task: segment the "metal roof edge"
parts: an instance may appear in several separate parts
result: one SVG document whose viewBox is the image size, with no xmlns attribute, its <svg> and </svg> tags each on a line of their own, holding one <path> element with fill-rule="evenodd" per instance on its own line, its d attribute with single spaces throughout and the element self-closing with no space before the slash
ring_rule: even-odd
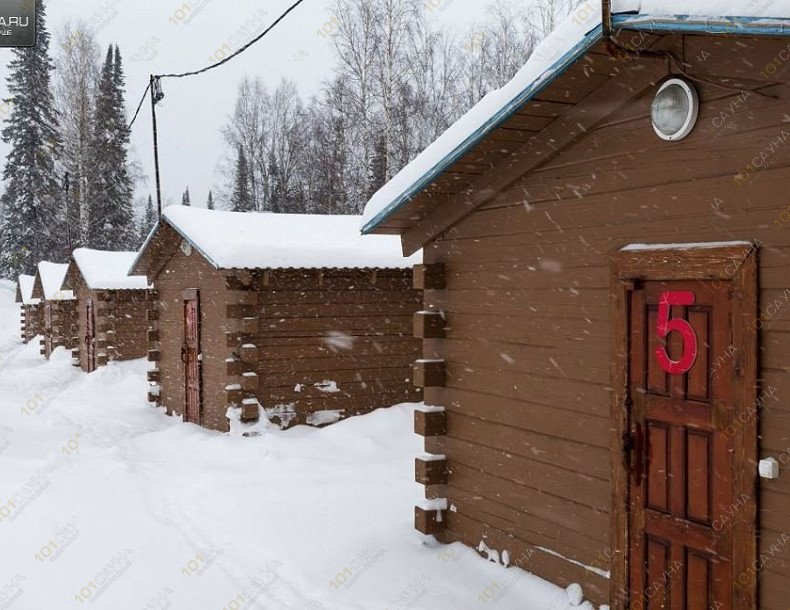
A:
<svg viewBox="0 0 790 610">
<path fill-rule="evenodd" d="M 790 19 L 784 18 L 727 16 L 717 17 L 710 17 L 686 15 L 632 14 L 618 14 L 613 16 L 613 26 L 621 28 L 667 32 L 688 32 L 716 34 L 725 34 L 775 36 L 790 36 Z"/>
</svg>

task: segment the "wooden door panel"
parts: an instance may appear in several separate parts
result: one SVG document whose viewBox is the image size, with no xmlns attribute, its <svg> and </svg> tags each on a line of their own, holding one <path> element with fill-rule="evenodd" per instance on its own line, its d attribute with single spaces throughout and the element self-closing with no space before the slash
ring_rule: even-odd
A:
<svg viewBox="0 0 790 610">
<path fill-rule="evenodd" d="M 647 489 L 647 506 L 654 510 L 661 511 L 669 511 L 670 485 L 670 430 L 664 423 L 655 421 L 646 421 L 646 427 L 647 431 L 646 438 L 648 446 Z"/>
<path fill-rule="evenodd" d="M 712 462 L 711 458 L 712 448 L 711 436 L 709 432 L 686 429 L 686 472 L 687 519 L 704 525 L 711 526 L 711 494 L 712 484 L 711 477 Z"/>
<path fill-rule="evenodd" d="M 181 352 L 181 357 L 184 369 L 185 405 L 185 420 L 192 423 L 200 424 L 201 402 L 201 374 L 200 351 L 200 319 L 199 298 L 196 290 L 187 290 L 184 296 L 184 340 Z"/>
<path fill-rule="evenodd" d="M 733 561 L 731 539 L 722 541 L 712 525 L 716 515 L 722 514 L 733 501 L 733 454 L 724 430 L 734 411 L 732 358 L 714 375 L 711 367 L 717 355 L 727 353 L 732 337 L 731 290 L 714 290 L 708 282 L 643 282 L 632 292 L 630 318 L 629 392 L 631 397 L 634 444 L 630 482 L 631 598 L 651 609 L 706 609 L 715 602 L 717 610 L 732 608 L 731 566 Z M 693 294 L 694 304 L 668 306 L 666 293 Z M 662 339 L 660 307 L 662 301 L 671 321 L 670 332 Z"/>
<path fill-rule="evenodd" d="M 84 341 L 86 349 L 86 356 L 88 372 L 93 372 L 96 367 L 95 350 L 96 346 L 95 337 L 95 311 L 94 304 L 92 299 L 87 299 L 86 304 L 86 335 Z"/>
<path fill-rule="evenodd" d="M 52 348 L 52 306 L 50 302 L 46 302 L 44 308 L 44 333 L 45 353 L 47 358 L 51 356 Z"/>
<path fill-rule="evenodd" d="M 689 309 L 687 317 L 688 321 L 696 331 L 698 339 L 698 351 L 696 361 L 686 376 L 686 381 L 685 395 L 687 400 L 694 400 L 705 402 L 710 400 L 710 360 L 709 356 L 710 346 L 710 335 L 711 309 L 707 307 L 698 307 Z"/>
</svg>

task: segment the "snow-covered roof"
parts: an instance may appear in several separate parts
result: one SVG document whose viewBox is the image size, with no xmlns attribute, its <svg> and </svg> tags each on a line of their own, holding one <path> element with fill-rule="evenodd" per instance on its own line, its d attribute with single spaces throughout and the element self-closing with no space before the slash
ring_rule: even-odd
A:
<svg viewBox="0 0 790 610">
<path fill-rule="evenodd" d="M 408 258 L 403 257 L 399 237 L 386 235 L 364 237 L 359 233 L 360 215 L 314 215 L 230 212 L 175 205 L 164 209 L 162 220 L 176 231 L 216 268 L 221 269 L 333 268 L 408 268 L 421 261 L 421 252 Z M 156 228 L 149 236 L 141 251 L 138 261 L 157 232 Z"/>
<path fill-rule="evenodd" d="M 65 277 L 68 270 L 68 264 L 59 264 L 46 261 L 38 262 L 37 270 L 37 274 L 41 282 L 44 298 L 51 301 L 62 300 L 70 300 L 74 298 L 72 290 L 63 290 L 62 288 Z"/>
<path fill-rule="evenodd" d="M 468 152 L 488 134 L 504 122 L 602 39 L 601 0 L 589 0 L 577 8 L 564 22 L 536 47 L 529 59 L 509 83 L 489 93 L 385 185 L 369 200 L 363 215 L 362 232 L 371 232 L 390 215 L 407 203 Z M 790 2 L 774 0 L 698 0 L 690 4 L 687 0 L 612 0 L 613 27 L 654 31 L 779 35 L 790 36 Z M 693 7 L 694 15 L 687 15 L 689 7 Z"/>
<path fill-rule="evenodd" d="M 122 252 L 106 251 L 83 248 L 79 248 L 73 251 L 73 259 L 88 288 L 92 290 L 144 290 L 150 288 L 146 277 L 137 275 L 127 275 L 137 255 L 137 252 Z"/>
<path fill-rule="evenodd" d="M 18 283 L 23 305 L 34 305 L 39 303 L 41 299 L 34 299 L 32 296 L 35 277 L 30 275 L 23 275 L 18 276 Z"/>
</svg>

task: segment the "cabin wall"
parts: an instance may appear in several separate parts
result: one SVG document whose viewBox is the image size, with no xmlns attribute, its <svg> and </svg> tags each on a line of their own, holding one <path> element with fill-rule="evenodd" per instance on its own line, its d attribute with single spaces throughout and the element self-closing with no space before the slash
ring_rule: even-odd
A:
<svg viewBox="0 0 790 610">
<path fill-rule="evenodd" d="M 258 337 L 258 400 L 270 418 L 283 426 L 309 423 L 317 425 L 400 403 L 421 401 L 421 393 L 413 386 L 411 365 L 420 352 L 420 342 L 412 336 L 412 315 L 421 307 L 422 293 L 411 288 L 411 270 L 372 270 L 273 270 L 264 276 L 260 299 L 260 317 Z"/>
<path fill-rule="evenodd" d="M 21 321 L 21 337 L 24 343 L 28 343 L 30 341 L 42 332 L 43 323 L 41 306 L 37 304 L 33 305 L 21 305 L 20 311 Z"/>
<path fill-rule="evenodd" d="M 40 353 L 49 359 L 53 351 L 58 347 L 63 347 L 70 351 L 77 345 L 77 308 L 76 299 L 56 300 L 51 301 L 52 320 L 50 325 L 46 324 L 44 311 L 47 301 L 43 299 L 39 306 L 41 311 L 41 324 L 42 332 Z M 51 351 L 48 345 L 47 338 L 51 338 Z"/>
<path fill-rule="evenodd" d="M 787 41 L 689 37 L 672 45 L 684 57 L 691 73 L 706 79 L 728 78 L 731 88 L 773 85 L 766 90 L 779 100 L 698 83 L 702 110 L 695 131 L 683 142 L 665 143 L 654 134 L 648 115 L 654 89 L 635 100 L 548 163 L 458 223 L 425 248 L 425 261 L 445 263 L 446 289 L 425 291 L 425 306 L 446 312 L 447 339 L 424 341 L 424 357 L 446 360 L 446 387 L 426 389 L 426 403 L 447 408 L 447 436 L 425 439 L 428 452 L 448 455 L 448 485 L 425 488 L 429 497 L 446 497 L 454 509 L 446 512 L 443 539 L 509 551 L 512 560 L 530 552 L 525 568 L 556 583 L 582 582 L 588 597 L 600 603 L 608 598 L 608 580 L 571 562 L 609 569 L 610 478 L 610 256 L 629 242 L 663 243 L 758 239 L 760 273 L 759 378 L 763 388 L 775 387 L 777 398 L 762 412 L 760 457 L 775 456 L 783 466 L 779 480 L 760 480 L 760 551 L 764 553 L 790 530 L 790 277 L 790 215 L 787 208 L 790 179 L 790 128 L 788 121 L 790 63 L 785 61 Z M 760 607 L 769 610 L 786 609 L 790 580 L 790 551 L 778 552 L 759 575 Z M 626 87 L 639 64 L 622 61 L 621 83 Z"/>
<path fill-rule="evenodd" d="M 181 349 L 184 338 L 183 290 L 195 288 L 199 290 L 201 331 L 200 344 L 202 355 L 202 403 L 201 424 L 208 428 L 224 431 L 228 430 L 225 388 L 227 378 L 225 361 L 229 356 L 225 335 L 227 328 L 225 317 L 228 298 L 224 273 L 216 270 L 195 251 L 188 257 L 178 249 L 155 280 L 154 285 L 157 292 L 158 333 L 159 404 L 167 408 L 168 413 L 184 415 L 184 367 L 181 361 Z"/>
<path fill-rule="evenodd" d="M 78 358 L 80 367 L 85 371 L 89 369 L 87 351 L 84 346 L 87 335 L 87 307 L 88 299 L 92 299 L 94 303 L 96 340 L 96 365 L 101 366 L 110 361 L 121 361 L 146 357 L 148 349 L 146 314 L 149 301 L 149 291 L 141 290 L 91 290 L 81 281 L 75 291 L 76 301 L 76 317 L 77 339 L 73 352 Z"/>
</svg>

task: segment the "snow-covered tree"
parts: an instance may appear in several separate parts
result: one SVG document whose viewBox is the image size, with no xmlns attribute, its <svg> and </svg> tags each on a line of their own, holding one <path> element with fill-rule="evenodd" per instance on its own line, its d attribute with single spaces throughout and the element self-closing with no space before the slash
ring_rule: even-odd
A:
<svg viewBox="0 0 790 610">
<path fill-rule="evenodd" d="M 90 151 L 98 82 L 101 65 L 98 43 L 88 24 L 82 21 L 67 23 L 57 34 L 55 65 L 55 96 L 60 117 L 61 131 L 63 143 L 62 154 L 63 166 L 70 176 L 70 189 L 68 205 L 68 220 L 75 247 L 88 242 L 88 203 L 87 190 L 88 176 L 91 172 Z"/>
<path fill-rule="evenodd" d="M 237 160 L 234 181 L 234 186 L 231 201 L 231 210 L 238 212 L 249 212 L 255 210 L 254 202 L 250 192 L 250 175 L 249 168 L 245 152 L 243 147 L 239 146 L 237 153 Z"/>
<path fill-rule="evenodd" d="M 124 80 L 121 56 L 118 48 L 109 46 L 101 72 L 96 107 L 94 132 L 91 144 L 91 170 L 88 183 L 89 209 L 88 220 L 88 243 L 90 247 L 118 250 L 124 250 L 133 247 L 137 240 L 134 221 L 133 186 L 129 171 L 128 158 L 129 132 L 126 122 L 124 102 Z"/>
<path fill-rule="evenodd" d="M 151 195 L 149 195 L 145 206 L 143 215 L 140 221 L 139 236 L 139 243 L 142 244 L 145 240 L 157 221 L 157 214 L 154 205 L 153 199 Z"/>
<path fill-rule="evenodd" d="M 213 193 L 210 189 L 208 195 L 208 196 L 206 204 L 206 208 L 210 210 L 214 210 L 215 208 L 215 203 Z"/>
<path fill-rule="evenodd" d="M 185 206 L 191 206 L 191 199 L 188 185 L 185 191 L 182 195 L 181 205 Z"/>
<path fill-rule="evenodd" d="M 10 148 L 3 171 L 5 190 L 0 200 L 0 276 L 13 277 L 22 272 L 31 273 L 38 261 L 46 259 L 65 260 L 67 253 L 65 222 L 65 209 L 60 175 L 56 168 L 61 146 L 58 118 L 51 86 L 52 61 L 49 55 L 50 35 L 46 27 L 45 8 L 43 0 L 36 0 L 37 16 L 37 43 L 35 47 L 13 49 L 9 64 L 7 81 L 12 109 L 2 133 L 2 139 Z"/>
</svg>

